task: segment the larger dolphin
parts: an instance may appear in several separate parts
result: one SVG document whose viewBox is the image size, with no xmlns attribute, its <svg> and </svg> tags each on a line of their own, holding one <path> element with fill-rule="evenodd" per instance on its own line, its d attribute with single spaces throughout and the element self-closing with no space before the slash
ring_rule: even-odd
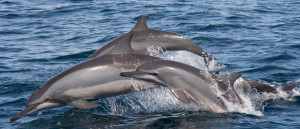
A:
<svg viewBox="0 0 300 129">
<path fill-rule="evenodd" d="M 110 97 L 133 92 L 142 91 L 148 89 L 158 87 L 155 84 L 137 80 L 135 82 L 135 86 L 132 85 L 132 80 L 129 78 L 119 76 L 119 73 L 123 71 L 131 71 L 135 69 L 139 65 L 148 61 L 158 60 L 159 58 L 145 55 L 135 54 L 106 54 L 106 55 L 99 57 L 91 59 L 85 62 L 79 64 L 58 74 L 49 80 L 42 86 L 33 93 L 26 104 L 26 108 L 18 114 L 10 119 L 11 122 L 16 120 L 26 115 L 37 111 L 55 107 L 60 106 L 67 104 L 80 109 L 88 109 L 95 108 L 99 106 L 99 104 L 89 102 L 89 100 L 94 100 L 96 99 Z"/>
<path fill-rule="evenodd" d="M 215 58 L 211 55 L 210 55 L 204 51 L 196 44 L 190 40 L 180 35 L 174 33 L 163 31 L 153 29 L 149 28 L 148 27 L 146 23 L 146 16 L 142 16 L 136 24 L 131 31 L 127 33 L 132 33 L 133 35 L 130 46 L 133 50 L 135 53 L 150 55 L 151 53 L 147 50 L 150 48 L 158 48 L 156 47 L 162 48 L 162 51 L 171 50 L 185 50 L 201 56 L 205 58 L 206 65 L 211 60 Z M 116 49 L 118 46 L 122 41 L 122 39 L 126 34 L 125 34 L 113 40 L 104 46 L 99 49 L 87 58 L 93 58 L 98 57 L 104 55 L 109 52 L 116 52 L 120 53 L 117 51 L 112 51 L 112 49 Z M 124 53 L 128 53 L 132 51 L 124 51 Z"/>
</svg>

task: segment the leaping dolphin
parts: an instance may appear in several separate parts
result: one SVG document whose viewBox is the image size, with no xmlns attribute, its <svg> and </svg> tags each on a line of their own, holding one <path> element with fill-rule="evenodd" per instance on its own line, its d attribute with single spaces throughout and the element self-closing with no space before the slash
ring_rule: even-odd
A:
<svg viewBox="0 0 300 129">
<path fill-rule="evenodd" d="M 210 55 L 204 51 L 196 44 L 190 40 L 180 35 L 174 33 L 163 31 L 153 29 L 149 28 L 148 27 L 146 23 L 146 16 L 142 16 L 136 24 L 131 31 L 126 34 L 130 33 L 134 34 L 133 35 L 130 46 L 133 50 L 136 53 L 150 55 L 149 51 L 146 50 L 152 47 L 152 48 L 156 48 L 158 47 L 164 49 L 160 52 L 163 52 L 169 50 L 185 50 L 201 56 L 205 58 L 205 60 L 204 60 L 208 66 L 209 61 L 213 60 L 215 58 L 211 55 Z M 91 55 L 88 57 L 89 59 L 97 57 L 104 55 L 109 52 L 113 53 L 116 52 L 121 53 L 117 51 L 112 51 L 112 49 L 114 49 L 122 42 L 122 38 L 125 36 L 123 35 L 106 44 Z M 132 51 L 123 51 L 123 54 L 131 52 Z"/>
<path fill-rule="evenodd" d="M 190 103 L 192 102 L 210 111 L 218 113 L 222 113 L 227 111 L 226 105 L 225 105 L 223 100 L 216 93 L 212 86 L 218 83 L 212 79 L 214 79 L 210 74 L 206 72 L 191 66 L 181 63 L 173 61 L 161 60 L 148 62 L 138 67 L 136 71 L 128 72 L 124 72 L 120 73 L 120 76 L 128 77 L 132 77 L 138 79 L 156 83 L 161 85 L 165 85 L 169 87 L 170 91 L 174 94 L 175 97 L 182 101 L 186 103 Z M 224 88 L 224 90 L 228 90 L 229 85 L 233 85 L 235 80 L 240 77 L 240 74 L 234 73 L 223 75 L 219 78 L 223 85 L 219 86 Z M 234 101 L 240 101 L 235 97 L 231 97 L 233 99 L 237 99 Z M 229 83 L 225 82 L 226 79 Z M 216 77 L 221 75 L 220 73 Z"/>
<path fill-rule="evenodd" d="M 10 119 L 11 123 L 12 122 L 28 114 L 38 111 L 63 105 L 68 104 L 80 109 L 90 109 L 95 108 L 99 106 L 99 104 L 88 102 L 91 100 L 110 97 L 128 93 L 141 91 L 149 89 L 158 87 L 158 85 L 139 80 L 135 80 L 135 86 L 132 85 L 132 80 L 129 78 L 119 76 L 119 73 L 123 71 L 130 71 L 135 70 L 137 66 L 148 61 L 153 61 L 161 58 L 138 54 L 106 54 L 106 55 L 88 60 L 66 70 L 58 74 L 49 80 L 42 86 L 33 93 L 30 97 L 26 105 L 25 109 Z"/>
<path fill-rule="evenodd" d="M 226 112 L 227 108 L 224 103 L 224 99 L 221 99 L 220 96 L 215 93 L 212 87 L 213 86 L 222 92 L 222 96 L 229 102 L 240 104 L 243 108 L 244 102 L 240 96 L 241 93 L 246 94 L 253 93 L 253 89 L 257 89 L 257 91 L 262 92 L 270 92 L 277 93 L 276 88 L 268 85 L 253 81 L 241 78 L 241 74 L 235 72 L 223 74 L 215 73 L 216 74 L 211 74 L 204 71 L 188 65 L 181 63 L 173 61 L 161 60 L 154 60 L 156 61 L 147 62 L 138 67 L 135 71 L 129 72 L 121 72 L 119 76 L 130 77 L 146 81 L 168 86 L 170 90 L 174 95 L 178 99 L 185 103 L 189 103 L 193 102 L 213 112 L 219 113 Z M 297 84 L 293 84 L 295 85 L 290 85 L 283 88 L 283 92 L 284 91 L 289 94 L 293 88 L 297 86 Z"/>
</svg>

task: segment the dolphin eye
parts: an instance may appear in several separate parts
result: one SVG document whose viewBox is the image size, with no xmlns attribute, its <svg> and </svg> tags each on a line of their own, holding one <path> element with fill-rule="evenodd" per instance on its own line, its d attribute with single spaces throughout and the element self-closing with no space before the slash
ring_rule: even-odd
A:
<svg viewBox="0 0 300 129">
<path fill-rule="evenodd" d="M 157 76 L 159 74 L 155 73 L 149 73 L 150 75 Z"/>
</svg>

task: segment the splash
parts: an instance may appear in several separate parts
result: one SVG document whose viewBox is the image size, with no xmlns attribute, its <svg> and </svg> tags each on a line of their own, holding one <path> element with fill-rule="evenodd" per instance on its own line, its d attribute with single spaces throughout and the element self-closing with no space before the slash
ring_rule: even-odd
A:
<svg viewBox="0 0 300 129">
<path fill-rule="evenodd" d="M 176 98 L 174 96 L 167 87 L 159 87 L 159 88 L 147 90 L 148 91 L 134 93 L 132 94 L 128 94 L 121 96 L 114 97 L 108 98 L 104 101 L 106 110 L 106 114 L 107 113 L 111 115 L 121 115 L 119 116 L 134 114 L 155 113 L 175 112 L 178 111 L 197 111 L 202 109 L 199 109 L 196 105 L 190 104 L 186 104 L 180 101 Z"/>
<path fill-rule="evenodd" d="M 159 55 L 159 54 L 164 52 L 164 49 L 162 47 L 156 46 L 149 46 L 151 47 L 147 47 L 147 51 L 150 55 L 151 56 L 155 56 Z"/>
<path fill-rule="evenodd" d="M 227 66 L 221 64 L 217 64 L 219 63 L 214 59 L 208 62 L 208 66 L 206 65 L 203 57 L 197 55 L 187 51 L 168 51 L 164 53 L 158 56 L 166 60 L 170 60 L 179 62 L 184 63 L 197 68 L 200 69 L 207 71 L 213 71 L 224 68 Z"/>
<path fill-rule="evenodd" d="M 235 81 L 232 86 L 230 84 L 228 87 L 226 91 L 221 91 L 219 87 L 217 82 L 218 78 L 214 80 L 212 76 L 211 78 L 211 74 L 207 74 L 207 76 L 206 77 L 210 79 L 212 89 L 215 93 L 222 101 L 225 104 L 226 110 L 225 112 L 235 112 L 239 113 L 250 114 L 258 116 L 263 116 L 262 110 L 263 111 L 262 101 L 261 101 L 259 93 L 255 90 L 251 88 L 249 84 L 241 77 L 236 80 Z M 229 85 L 230 80 L 228 79 L 227 81 Z"/>
<path fill-rule="evenodd" d="M 250 114 L 258 116 L 263 116 L 263 112 L 262 114 L 263 108 L 262 101 L 259 94 L 256 90 L 251 88 L 249 84 L 241 77 L 235 81 L 233 85 L 234 88 L 238 96 L 241 98 L 242 104 L 229 102 L 227 100 L 223 100 L 226 102 L 228 109 L 229 112 L 237 112 L 241 113 Z"/>
</svg>

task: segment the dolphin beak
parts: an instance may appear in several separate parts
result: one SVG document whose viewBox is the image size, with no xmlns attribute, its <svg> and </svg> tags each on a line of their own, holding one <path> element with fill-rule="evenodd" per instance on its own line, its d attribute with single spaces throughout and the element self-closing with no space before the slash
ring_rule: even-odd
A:
<svg viewBox="0 0 300 129">
<path fill-rule="evenodd" d="M 121 71 L 120 76 L 127 77 L 133 77 L 137 75 L 142 75 L 147 73 L 140 71 L 133 71 L 131 72 L 122 72 Z"/>
<path fill-rule="evenodd" d="M 16 115 L 12 117 L 11 116 L 10 122 L 11 122 L 15 121 L 28 114 L 32 113 L 36 111 L 36 105 L 31 105 L 27 107 L 22 111 Z"/>
</svg>

